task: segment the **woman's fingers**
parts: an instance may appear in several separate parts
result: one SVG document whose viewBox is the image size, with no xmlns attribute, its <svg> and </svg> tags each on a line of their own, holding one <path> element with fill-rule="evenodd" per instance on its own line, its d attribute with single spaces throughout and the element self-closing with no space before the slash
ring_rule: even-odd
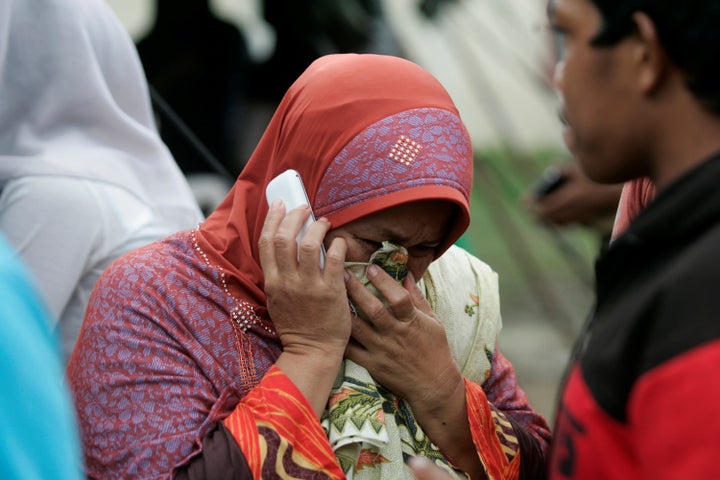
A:
<svg viewBox="0 0 720 480">
<path fill-rule="evenodd" d="M 343 239 L 338 237 L 333 239 L 329 247 L 326 252 L 325 264 L 323 274 L 326 282 L 331 283 L 338 283 L 337 287 L 343 291 L 343 294 L 346 298 L 347 294 L 344 284 L 336 279 L 343 279 L 345 275 L 350 275 L 344 268 L 347 250 L 347 242 Z"/>
<path fill-rule="evenodd" d="M 308 275 L 315 274 L 319 271 L 324 239 L 331 226 L 329 221 L 323 217 L 312 223 L 307 230 L 300 241 L 298 247 L 298 258 L 299 268 L 302 274 Z"/>
<path fill-rule="evenodd" d="M 277 227 L 272 237 L 272 249 L 274 250 L 278 271 L 282 274 L 289 274 L 297 270 L 298 258 L 298 246 L 297 237 L 304 223 L 310 214 L 310 209 L 306 206 L 301 206 L 286 213 L 285 217 Z"/>
<path fill-rule="evenodd" d="M 271 274 L 289 275 L 297 271 L 302 275 L 314 274 L 319 272 L 322 247 L 324 238 L 331 226 L 328 220 L 324 218 L 312 223 L 298 243 L 297 237 L 311 213 L 309 206 L 301 206 L 286 213 L 283 202 L 279 200 L 273 203 L 268 211 L 259 240 L 260 262 L 266 277 Z M 344 260 L 344 249 L 341 254 Z"/>
<path fill-rule="evenodd" d="M 378 317 L 389 314 L 383 304 L 354 274 L 348 272 L 349 276 L 346 282 L 346 287 L 350 300 L 355 308 L 361 310 L 365 317 L 369 319 L 373 323 L 379 321 Z"/>
<path fill-rule="evenodd" d="M 278 199 L 272 202 L 269 208 L 261 233 L 258 244 L 259 248 L 259 258 L 261 266 L 266 275 L 276 272 L 277 264 L 275 256 L 274 243 L 274 236 L 278 227 L 285 217 L 285 206 L 283 201 Z"/>
<path fill-rule="evenodd" d="M 388 316 L 394 321 L 410 321 L 414 319 L 416 314 L 411 293 L 402 285 L 401 285 L 386 272 L 376 265 L 369 265 L 366 272 L 368 278 L 381 294 L 387 302 L 387 308 L 381 304 L 382 309 L 378 308 L 376 310 L 379 322 L 389 321 Z M 389 309 L 392 315 L 381 315 Z M 377 327 L 382 328 L 382 323 Z"/>
<path fill-rule="evenodd" d="M 430 304 L 424 296 L 411 271 L 407 276 L 403 283 L 404 287 L 410 294 L 413 305 L 427 315 L 434 317 L 434 313 Z"/>
</svg>

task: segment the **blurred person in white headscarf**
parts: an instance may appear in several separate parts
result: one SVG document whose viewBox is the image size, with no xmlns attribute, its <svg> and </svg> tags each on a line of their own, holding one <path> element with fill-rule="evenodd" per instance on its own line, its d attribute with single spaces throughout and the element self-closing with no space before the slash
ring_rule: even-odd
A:
<svg viewBox="0 0 720 480">
<path fill-rule="evenodd" d="M 203 218 L 184 176 L 158 135 L 152 112 L 146 79 L 131 37 L 104 0 L 4 0 L 0 5 L 0 188 L 0 230 L 30 268 L 59 331 L 65 360 L 69 357 L 81 325 L 90 291 L 101 273 L 117 256 L 179 230 L 191 228 Z"/>
</svg>

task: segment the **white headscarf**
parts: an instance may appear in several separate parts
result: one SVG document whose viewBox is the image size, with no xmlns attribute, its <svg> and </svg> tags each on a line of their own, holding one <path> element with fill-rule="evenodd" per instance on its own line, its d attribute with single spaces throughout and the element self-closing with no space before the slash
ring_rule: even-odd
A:
<svg viewBox="0 0 720 480">
<path fill-rule="evenodd" d="M 157 214 L 169 220 L 187 218 L 200 219 L 200 212 L 182 173 L 157 133 L 150 104 L 146 79 L 134 45 L 128 33 L 104 0 L 0 0 L 0 189 L 10 179 L 32 175 L 60 175 L 107 182 L 128 190 L 156 209 Z"/>
</svg>

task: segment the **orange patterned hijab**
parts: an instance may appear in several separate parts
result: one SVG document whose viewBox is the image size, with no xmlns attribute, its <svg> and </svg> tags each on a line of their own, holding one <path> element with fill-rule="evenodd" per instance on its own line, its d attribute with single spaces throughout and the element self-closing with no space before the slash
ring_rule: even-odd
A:
<svg viewBox="0 0 720 480">
<path fill-rule="evenodd" d="M 457 216 L 438 255 L 458 239 L 469 223 L 469 197 L 472 181 L 472 150 L 469 136 L 448 93 L 434 77 L 418 65 L 398 57 L 369 54 L 337 54 L 322 57 L 312 63 L 287 91 L 249 161 L 226 198 L 201 226 L 198 235 L 199 246 L 214 264 L 221 266 L 230 278 L 229 286 L 237 296 L 259 307 L 258 314 L 264 315 L 265 298 L 257 244 L 268 208 L 264 191 L 270 179 L 289 168 L 299 170 L 317 217 L 325 216 L 337 227 L 385 208 L 416 200 L 441 199 L 457 204 Z"/>
</svg>

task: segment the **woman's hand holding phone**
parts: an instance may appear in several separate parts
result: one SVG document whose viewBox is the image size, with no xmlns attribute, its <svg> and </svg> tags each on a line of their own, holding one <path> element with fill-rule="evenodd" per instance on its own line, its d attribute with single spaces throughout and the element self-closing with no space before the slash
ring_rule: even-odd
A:
<svg viewBox="0 0 720 480">
<path fill-rule="evenodd" d="M 304 205 L 310 206 L 310 202 L 299 172 L 291 169 L 282 173 L 271 180 L 266 188 L 266 196 L 269 206 L 274 200 L 279 199 L 283 200 L 287 212 Z M 315 220 L 314 214 L 310 210 L 310 214 L 297 235 L 298 250 L 302 238 Z M 320 268 L 323 268 L 325 259 L 325 250 L 321 243 Z"/>
<path fill-rule="evenodd" d="M 304 201 L 299 208 L 288 209 L 280 202 L 267 196 L 271 203 L 259 240 L 260 260 L 264 275 L 264 286 L 269 314 L 284 350 L 276 364 L 299 387 L 319 416 L 324 407 L 344 354 L 351 330 L 351 320 L 344 280 L 344 264 L 346 245 L 343 239 L 335 239 L 328 250 L 328 255 L 323 268 L 318 268 L 322 254 L 320 246 L 331 225 L 326 219 L 308 222 L 311 214 L 308 204 Z"/>
</svg>

